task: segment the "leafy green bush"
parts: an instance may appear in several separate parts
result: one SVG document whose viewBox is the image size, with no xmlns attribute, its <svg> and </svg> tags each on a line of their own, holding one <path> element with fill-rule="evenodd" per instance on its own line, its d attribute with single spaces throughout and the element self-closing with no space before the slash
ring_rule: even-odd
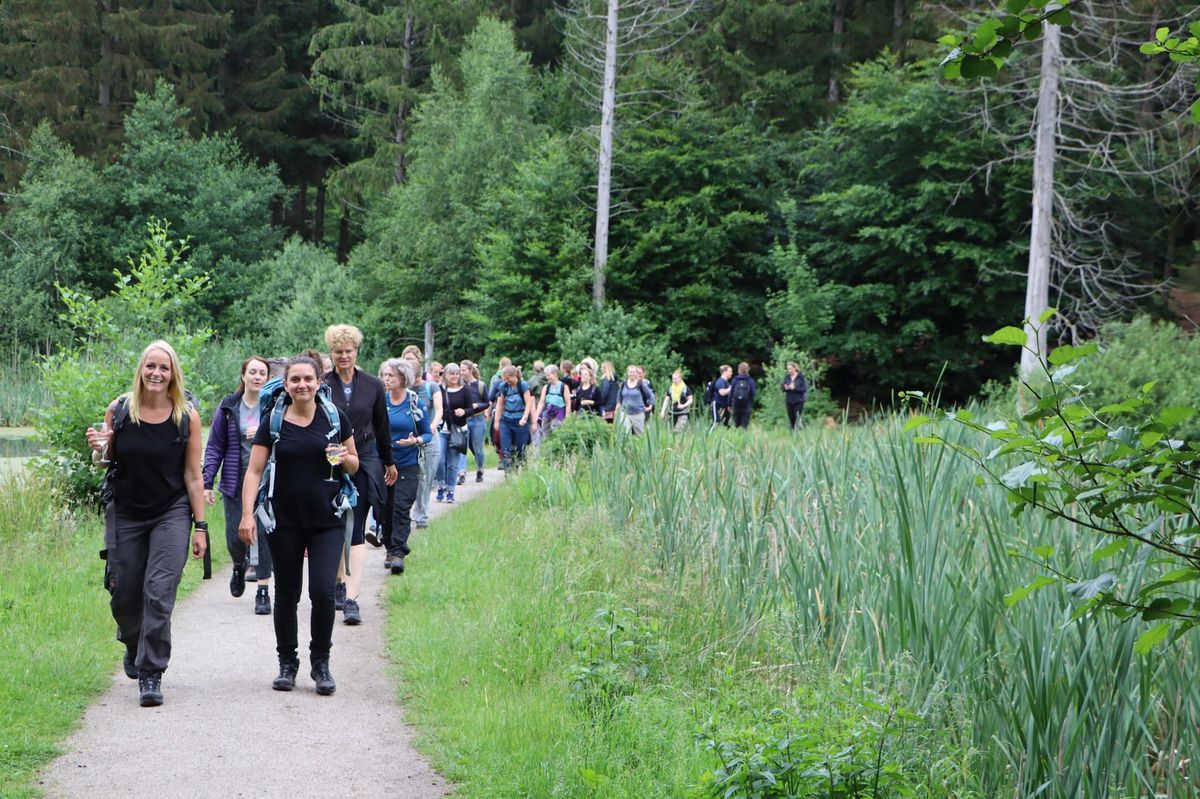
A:
<svg viewBox="0 0 1200 799">
<path fill-rule="evenodd" d="M 601 310 L 593 310 L 591 314 L 581 319 L 576 326 L 560 332 L 557 343 L 562 354 L 577 361 L 589 355 L 599 361 L 612 360 L 619 376 L 623 376 L 625 367 L 630 364 L 639 364 L 644 366 L 657 391 L 661 391 L 667 385 L 672 371 L 679 366 L 681 358 L 669 349 L 666 338 L 657 331 L 657 326 L 637 313 L 625 309 L 615 303 L 610 303 Z"/>
<path fill-rule="evenodd" d="M 655 675 L 655 665 L 657 661 L 657 623 L 652 619 L 644 618 L 631 608 L 600 608 L 593 617 L 591 623 L 571 642 L 575 660 L 568 673 L 571 700 L 590 718 L 601 721 L 612 717 L 621 699 L 635 693 L 640 685 L 647 684 Z"/>
<path fill-rule="evenodd" d="M 41 370 L 53 403 L 40 412 L 35 426 L 47 452 L 34 464 L 69 501 L 94 501 L 102 474 L 93 467 L 85 436 L 86 427 L 102 419 L 109 402 L 131 388 L 136 363 L 144 347 L 155 339 L 167 339 L 179 355 L 187 389 L 199 397 L 212 396 L 216 390 L 199 379 L 189 379 L 212 331 L 194 326 L 198 302 L 209 282 L 206 276 L 186 277 L 179 267 L 188 243 L 169 239 L 169 224 L 159 221 L 150 222 L 146 247 L 136 262 L 130 257 L 128 273 L 116 272 L 117 286 L 112 294 L 99 300 L 79 291 L 59 286 L 60 297 L 67 308 L 65 319 L 76 336 L 75 343 L 46 358 Z"/>
<path fill-rule="evenodd" d="M 576 456 L 586 457 L 597 447 L 611 440 L 613 433 L 613 426 L 593 414 L 576 413 L 566 420 L 544 442 L 540 450 L 540 454 L 555 463 L 563 463 Z"/>
</svg>

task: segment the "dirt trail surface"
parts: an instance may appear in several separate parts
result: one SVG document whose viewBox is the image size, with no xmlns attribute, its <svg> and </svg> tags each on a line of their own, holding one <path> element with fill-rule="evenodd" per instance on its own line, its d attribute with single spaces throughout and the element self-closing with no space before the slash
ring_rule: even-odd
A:
<svg viewBox="0 0 1200 799">
<path fill-rule="evenodd" d="M 388 580 L 420 579 L 422 547 L 415 545 L 408 574 L 392 577 L 382 566 L 383 550 L 369 547 L 360 602 L 364 623 L 356 627 L 345 626 L 338 611 L 330 667 L 338 686 L 333 697 L 318 696 L 308 675 L 307 652 L 309 603 L 305 592 L 299 607 L 301 669 L 294 692 L 277 692 L 270 687 L 278 670 L 271 617 L 253 615 L 254 582 L 240 599 L 230 597 L 228 566 L 177 606 L 173 618 L 171 663 L 163 678 L 164 704 L 156 709 L 139 707 L 136 681 L 127 679 L 116 660 L 112 687 L 87 712 L 80 728 L 62 744 L 65 753 L 42 774 L 41 785 L 47 797 L 300 797 L 304 796 L 418 798 L 445 796 L 451 788 L 412 747 L 413 732 L 404 724 L 395 675 L 385 655 L 384 618 L 379 606 Z M 458 489 L 458 504 L 503 481 L 503 473 L 487 469 L 484 484 L 475 484 L 473 471 Z M 430 501 L 431 517 L 457 507 Z M 428 530 L 414 531 L 414 541 Z"/>
</svg>

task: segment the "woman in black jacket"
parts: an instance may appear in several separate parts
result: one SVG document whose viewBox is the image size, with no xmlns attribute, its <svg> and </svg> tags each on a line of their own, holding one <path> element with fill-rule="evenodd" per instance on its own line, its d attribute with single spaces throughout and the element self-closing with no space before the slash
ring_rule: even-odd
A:
<svg viewBox="0 0 1200 799">
<path fill-rule="evenodd" d="M 323 382 L 331 387 L 333 403 L 348 416 L 353 429 L 356 449 L 362 464 L 353 477 L 359 498 L 354 515 L 348 574 L 344 562 L 339 568 L 339 577 L 335 594 L 335 607 L 343 610 L 345 624 L 356 625 L 362 622 L 358 600 L 365 559 L 366 515 L 372 509 L 377 520 L 383 518 L 386 490 L 396 479 L 384 387 L 381 381 L 356 366 L 357 354 L 363 338 L 361 331 L 352 325 L 338 324 L 326 328 L 325 340 L 330 350 L 334 369 L 323 376 Z M 382 542 L 374 532 L 371 540 L 372 546 L 381 546 Z"/>
</svg>

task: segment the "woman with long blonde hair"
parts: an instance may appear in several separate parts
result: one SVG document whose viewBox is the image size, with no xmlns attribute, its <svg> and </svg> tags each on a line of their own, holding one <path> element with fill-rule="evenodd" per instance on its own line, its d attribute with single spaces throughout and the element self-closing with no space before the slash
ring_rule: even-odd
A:
<svg viewBox="0 0 1200 799">
<path fill-rule="evenodd" d="M 135 370 L 130 391 L 108 405 L 103 422 L 88 428 L 86 435 L 96 463 L 109 465 L 111 496 L 106 498 L 107 586 L 112 594 L 111 607 L 119 638 L 125 645 L 124 669 L 127 676 L 138 680 L 140 705 L 155 706 L 163 704 L 161 681 L 171 656 L 171 617 L 187 554 L 190 529 L 192 556 L 200 559 L 208 546 L 201 464 L 202 439 L 198 414 L 188 401 L 177 353 L 166 341 L 156 340 L 144 349 Z"/>
</svg>

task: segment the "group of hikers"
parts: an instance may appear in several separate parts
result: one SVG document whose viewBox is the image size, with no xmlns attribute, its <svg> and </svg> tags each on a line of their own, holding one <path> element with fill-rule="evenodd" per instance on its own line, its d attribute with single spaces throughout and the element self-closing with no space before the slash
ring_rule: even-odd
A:
<svg viewBox="0 0 1200 799">
<path fill-rule="evenodd" d="M 221 494 L 227 547 L 233 564 L 229 588 L 234 598 L 244 595 L 247 582 L 256 582 L 254 613 L 273 617 L 279 671 L 271 687 L 292 691 L 300 667 L 297 614 L 306 561 L 311 605 L 309 665 L 316 692 L 327 696 L 337 689 L 329 667 L 336 611 L 348 626 L 363 623 L 359 597 L 368 546 L 384 549 L 383 565 L 394 575 L 404 574 L 412 530 L 428 525 L 430 501 L 455 503 L 456 488 L 468 479 L 468 453 L 474 457 L 475 482 L 484 480 L 484 439 L 490 437 L 499 454 L 501 471 L 520 465 L 529 446 L 543 441 L 572 414 L 590 414 L 641 435 L 655 410 L 677 430 L 696 412 L 696 397 L 676 370 L 660 405 L 641 365 L 629 365 L 622 380 L 609 360 L 533 364 L 528 375 L 505 357 L 487 383 L 475 362 L 427 363 L 415 345 L 382 363 L 374 376 L 357 365 L 363 334 L 353 325 L 335 324 L 324 331 L 328 355 L 313 350 L 285 360 L 252 355 L 242 361 L 238 387 L 217 405 L 206 447 L 201 444 L 199 413 L 185 387 L 177 353 L 166 341 L 154 341 L 141 353 L 130 391 L 115 399 L 86 433 L 94 463 L 107 468 L 102 498 L 105 509 L 106 583 L 128 678 L 138 680 L 140 705 L 162 704 L 162 678 L 171 654 L 170 620 L 189 545 L 194 558 L 204 557 L 208 543 L 206 510 Z M 725 365 L 703 393 L 712 425 L 748 427 L 757 387 L 745 362 L 736 371 Z M 808 388 L 796 364 L 782 383 L 793 430 L 798 426 Z"/>
</svg>

